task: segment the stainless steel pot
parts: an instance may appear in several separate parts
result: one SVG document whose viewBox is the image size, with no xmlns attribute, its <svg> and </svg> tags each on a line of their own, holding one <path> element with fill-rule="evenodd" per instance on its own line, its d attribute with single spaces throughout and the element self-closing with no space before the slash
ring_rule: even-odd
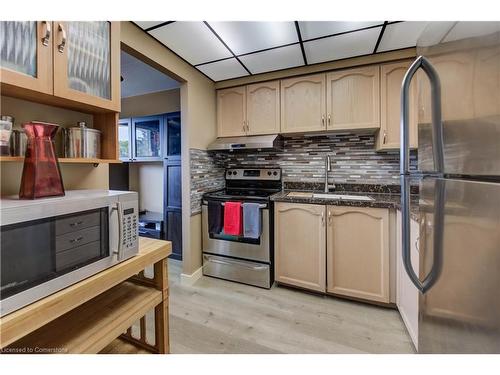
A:
<svg viewBox="0 0 500 375">
<path fill-rule="evenodd" d="M 85 122 L 78 122 L 76 127 L 72 127 L 64 129 L 64 141 L 65 157 L 72 158 L 101 158 L 101 131 L 87 127 Z"/>
<path fill-rule="evenodd" d="M 10 151 L 12 156 L 25 156 L 27 145 L 27 136 L 24 130 L 20 129 L 22 130 L 13 130 L 12 133 L 10 140 Z"/>
</svg>

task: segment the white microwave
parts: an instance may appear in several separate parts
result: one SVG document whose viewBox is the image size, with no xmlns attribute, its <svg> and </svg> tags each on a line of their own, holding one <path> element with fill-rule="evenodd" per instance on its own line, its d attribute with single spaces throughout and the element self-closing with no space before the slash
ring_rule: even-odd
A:
<svg viewBox="0 0 500 375">
<path fill-rule="evenodd" d="M 0 200 L 0 316 L 5 315 L 84 279 L 133 256 L 138 253 L 138 196 L 137 192 L 101 190 L 75 190 L 66 192 L 66 196 L 31 200 L 22 200 L 15 197 L 5 197 Z"/>
</svg>

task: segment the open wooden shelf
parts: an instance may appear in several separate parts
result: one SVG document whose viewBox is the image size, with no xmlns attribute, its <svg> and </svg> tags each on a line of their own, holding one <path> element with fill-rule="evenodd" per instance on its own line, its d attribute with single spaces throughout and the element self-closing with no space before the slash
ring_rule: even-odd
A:
<svg viewBox="0 0 500 375">
<path fill-rule="evenodd" d="M 104 163 L 109 164 L 122 163 L 122 160 L 108 159 L 86 158 L 67 158 L 61 157 L 63 158 L 58 158 L 59 163 L 83 164 L 97 164 Z M 23 162 L 25 157 L 19 156 L 0 156 L 0 162 Z"/>
<path fill-rule="evenodd" d="M 139 237 L 139 254 L 114 266 L 27 306 L 4 316 L 0 317 L 0 348 L 3 348 L 30 334 L 76 308 L 102 294 L 131 277 L 138 274 L 148 266 L 168 257 L 171 253 L 171 242 Z M 63 332 L 54 331 L 51 336 L 56 336 Z M 120 333 L 126 331 L 123 329 Z"/>
<path fill-rule="evenodd" d="M 160 290 L 139 285 L 129 282 L 124 282 L 71 311 L 10 345 L 8 350 L 16 348 L 39 348 L 53 350 L 57 353 L 96 353 L 103 349 L 134 323 L 161 302 L 163 298 Z"/>
</svg>

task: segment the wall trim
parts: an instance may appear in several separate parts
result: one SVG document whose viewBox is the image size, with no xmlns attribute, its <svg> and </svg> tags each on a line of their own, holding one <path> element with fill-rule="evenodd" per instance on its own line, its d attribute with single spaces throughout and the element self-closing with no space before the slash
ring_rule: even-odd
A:
<svg viewBox="0 0 500 375">
<path fill-rule="evenodd" d="M 202 267 L 200 267 L 190 275 L 189 274 L 181 273 L 180 278 L 181 284 L 187 286 L 191 286 L 203 276 L 202 271 Z"/>
</svg>

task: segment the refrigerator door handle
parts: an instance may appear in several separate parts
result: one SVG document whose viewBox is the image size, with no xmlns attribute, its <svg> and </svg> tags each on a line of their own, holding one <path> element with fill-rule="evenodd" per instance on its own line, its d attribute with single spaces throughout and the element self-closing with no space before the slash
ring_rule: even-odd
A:
<svg viewBox="0 0 500 375">
<path fill-rule="evenodd" d="M 434 165 L 437 178 L 443 176 L 444 170 L 444 160 L 443 129 L 441 115 L 441 89 L 440 80 L 437 72 L 430 62 L 424 56 L 419 56 L 411 65 L 405 75 L 402 83 L 401 94 L 400 170 L 401 192 L 402 234 L 402 258 L 405 269 L 410 279 L 420 292 L 425 293 L 435 284 L 439 277 L 442 267 L 442 251 L 444 224 L 444 200 L 445 182 L 441 179 L 436 180 L 434 206 L 433 251 L 434 255 L 432 269 L 422 282 L 414 272 L 411 262 L 410 223 L 410 183 L 409 142 L 409 92 L 411 81 L 416 72 L 421 68 L 429 78 L 431 86 L 432 118 L 432 136 Z"/>
</svg>

